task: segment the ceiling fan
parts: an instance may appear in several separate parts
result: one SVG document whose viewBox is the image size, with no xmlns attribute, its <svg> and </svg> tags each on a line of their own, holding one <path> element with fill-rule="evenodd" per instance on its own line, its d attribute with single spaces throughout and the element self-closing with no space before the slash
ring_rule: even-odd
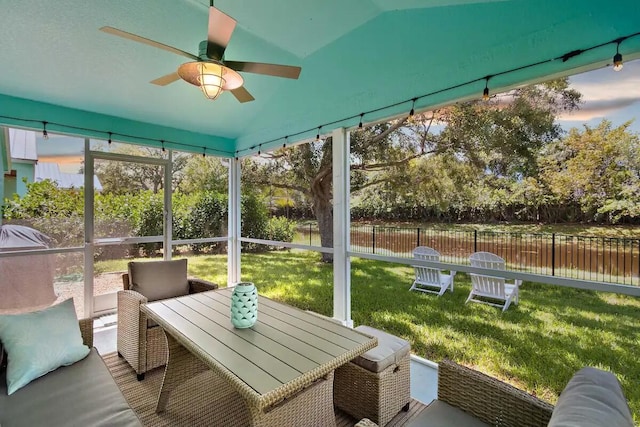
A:
<svg viewBox="0 0 640 427">
<path fill-rule="evenodd" d="M 224 53 L 236 25 L 236 20 L 214 7 L 211 0 L 209 11 L 208 34 L 207 40 L 200 42 L 198 56 L 170 46 L 115 28 L 106 26 L 99 29 L 103 32 L 159 48 L 194 60 L 179 66 L 176 72 L 155 79 L 150 82 L 163 87 L 180 79 L 199 87 L 207 98 L 214 100 L 224 91 L 230 91 L 240 103 L 253 101 L 254 97 L 243 87 L 244 79 L 238 72 L 246 72 L 293 79 L 297 79 L 301 71 L 301 67 L 274 64 L 239 61 L 228 61 L 224 59 Z"/>
</svg>

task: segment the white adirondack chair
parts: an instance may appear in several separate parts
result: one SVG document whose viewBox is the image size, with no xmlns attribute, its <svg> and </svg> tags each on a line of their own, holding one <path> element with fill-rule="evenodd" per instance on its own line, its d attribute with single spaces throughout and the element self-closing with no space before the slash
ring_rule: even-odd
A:
<svg viewBox="0 0 640 427">
<path fill-rule="evenodd" d="M 450 274 L 443 274 L 440 269 L 414 265 L 415 273 L 415 279 L 410 289 L 428 293 L 434 293 L 441 297 L 449 288 L 453 293 L 453 280 L 456 272 L 451 270 Z M 414 259 L 433 261 L 439 261 L 440 253 L 430 247 L 420 246 L 414 249 L 413 253 Z"/>
<path fill-rule="evenodd" d="M 506 311 L 512 302 L 517 305 L 519 298 L 519 287 L 523 281 L 517 279 L 512 283 L 507 283 L 504 277 L 499 277 L 499 271 L 496 271 L 496 275 L 484 275 L 471 273 L 472 289 L 466 302 L 470 301 L 483 303 L 502 308 L 502 312 Z M 500 270 L 505 270 L 505 260 L 497 255 L 489 252 L 477 252 L 470 255 L 471 266 L 489 269 Z M 478 297 L 488 298 L 503 303 L 496 303 L 480 299 Z"/>
</svg>

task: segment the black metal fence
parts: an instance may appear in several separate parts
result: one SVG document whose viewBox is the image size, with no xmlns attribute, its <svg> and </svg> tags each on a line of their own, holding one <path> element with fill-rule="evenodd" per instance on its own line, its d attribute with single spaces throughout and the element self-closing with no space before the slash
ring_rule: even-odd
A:
<svg viewBox="0 0 640 427">
<path fill-rule="evenodd" d="M 530 233 L 498 232 L 471 230 L 443 230 L 414 227 L 365 226 L 355 225 L 351 227 L 351 251 L 401 257 L 412 257 L 412 252 L 416 246 L 429 246 L 441 253 L 441 261 L 459 264 L 469 264 L 469 257 L 473 252 L 484 251 L 495 253 L 505 259 L 509 269 L 539 274 L 640 286 L 640 239 L 568 235 L 556 233 Z M 307 224 L 298 229 L 298 238 L 301 243 L 320 245 L 319 233 L 315 224 Z"/>
</svg>

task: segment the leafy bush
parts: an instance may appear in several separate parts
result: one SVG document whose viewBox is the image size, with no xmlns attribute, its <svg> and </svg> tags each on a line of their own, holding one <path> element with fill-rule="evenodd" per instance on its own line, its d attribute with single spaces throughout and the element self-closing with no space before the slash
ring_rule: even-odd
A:
<svg viewBox="0 0 640 427">
<path fill-rule="evenodd" d="M 207 191 L 199 194 L 192 209 L 182 212 L 186 214 L 182 219 L 182 228 L 185 232 L 185 239 L 221 236 L 226 234 L 227 202 L 227 196 L 223 194 L 211 191 Z M 205 244 L 195 244 L 190 246 L 195 253 L 199 253 L 207 249 L 214 252 L 219 252 L 223 250 L 225 245 L 221 243 L 209 243 Z"/>
<path fill-rule="evenodd" d="M 242 236 L 250 238 L 262 239 L 267 237 L 268 211 L 266 205 L 256 193 L 249 193 L 242 196 L 241 201 L 241 222 Z M 243 243 L 243 250 L 254 252 L 267 249 L 264 246 L 251 243 Z"/>
<path fill-rule="evenodd" d="M 268 220 L 267 226 L 267 239 L 272 240 L 286 242 L 291 242 L 295 234 L 296 225 L 296 221 L 291 221 L 284 217 L 273 217 Z"/>
<path fill-rule="evenodd" d="M 3 215 L 5 219 L 41 230 L 51 238 L 54 246 L 82 245 L 84 241 L 84 190 L 60 189 L 52 180 L 27 184 L 27 193 L 24 197 L 15 196 L 10 200 L 6 200 Z M 130 194 L 97 193 L 94 199 L 95 209 L 94 229 L 96 237 L 145 236 L 157 236 L 163 234 L 163 194 L 148 190 Z M 226 194 L 210 191 L 191 194 L 174 193 L 172 202 L 173 212 L 173 239 L 193 239 L 207 237 L 223 236 L 227 234 L 228 199 Z M 241 200 L 242 233 L 244 237 L 285 241 L 293 241 L 294 223 L 284 218 L 269 219 L 267 208 L 262 198 L 254 193 L 244 194 Z M 146 256 L 154 256 L 161 245 L 156 242 L 130 246 L 118 245 L 97 247 L 94 256 L 98 259 L 113 259 L 138 255 L 141 248 Z M 226 248 L 225 242 L 190 245 L 195 253 L 205 251 L 220 252 Z M 250 251 L 268 250 L 265 245 L 248 244 L 243 247 Z"/>
</svg>

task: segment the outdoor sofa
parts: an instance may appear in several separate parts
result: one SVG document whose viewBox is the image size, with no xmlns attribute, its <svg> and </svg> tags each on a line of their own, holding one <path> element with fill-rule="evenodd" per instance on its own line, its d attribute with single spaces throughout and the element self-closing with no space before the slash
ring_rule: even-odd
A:
<svg viewBox="0 0 640 427">
<path fill-rule="evenodd" d="M 477 371 L 457 364 L 449 360 L 444 360 L 438 366 L 438 398 L 432 402 L 415 418 L 408 423 L 406 427 L 474 427 L 497 426 L 532 427 L 633 427 L 633 420 L 620 384 L 614 374 L 594 368 L 588 367 L 579 370 L 571 379 L 561 394 L 555 407 L 523 391 Z M 359 427 L 375 426 L 370 420 L 363 420 L 358 423 Z"/>
<path fill-rule="evenodd" d="M 62 366 L 32 381 L 11 395 L 7 394 L 6 370 L 0 367 L 0 426 L 5 427 L 65 426 L 99 426 L 142 427 L 140 421 L 128 404 L 101 357 L 93 346 L 93 319 L 83 319 L 79 321 L 83 343 L 91 349 L 87 356 L 69 366 Z"/>
</svg>

